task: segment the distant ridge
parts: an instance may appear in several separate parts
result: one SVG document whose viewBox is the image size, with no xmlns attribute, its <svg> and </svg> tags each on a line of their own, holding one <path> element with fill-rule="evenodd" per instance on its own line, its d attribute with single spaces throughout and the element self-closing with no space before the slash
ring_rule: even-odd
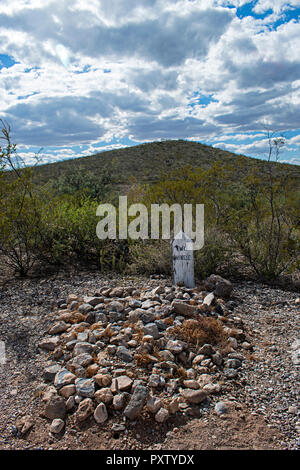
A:
<svg viewBox="0 0 300 470">
<path fill-rule="evenodd" d="M 102 172 L 108 170 L 112 172 L 117 190 L 129 185 L 134 179 L 140 183 L 150 183 L 157 180 L 161 172 L 165 173 L 189 165 L 206 169 L 216 162 L 223 164 L 229 163 L 235 166 L 240 162 L 243 168 L 242 172 L 245 176 L 251 168 L 255 168 L 259 171 L 266 165 L 266 161 L 229 152 L 224 150 L 199 143 L 182 140 L 169 140 L 142 144 L 131 147 L 107 151 L 88 156 L 39 165 L 34 170 L 35 180 L 41 183 L 46 183 L 49 179 L 56 178 L 64 174 L 70 173 L 76 168 L 80 167 L 100 176 Z M 273 163 L 277 173 L 287 174 L 296 179 L 300 178 L 300 166 L 280 163 Z"/>
</svg>

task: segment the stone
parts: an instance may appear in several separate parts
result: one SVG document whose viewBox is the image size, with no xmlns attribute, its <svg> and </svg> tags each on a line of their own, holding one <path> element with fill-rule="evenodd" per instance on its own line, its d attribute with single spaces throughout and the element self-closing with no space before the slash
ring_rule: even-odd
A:
<svg viewBox="0 0 300 470">
<path fill-rule="evenodd" d="M 45 367 L 43 373 L 43 377 L 46 382 L 53 382 L 57 373 L 61 370 L 61 366 L 59 364 L 55 364 L 50 366 Z"/>
<path fill-rule="evenodd" d="M 83 303 L 78 309 L 79 312 L 83 314 L 87 314 L 89 312 L 93 310 L 93 306 L 88 303 Z"/>
<path fill-rule="evenodd" d="M 56 337 L 47 338 L 43 339 L 39 344 L 39 347 L 42 349 L 49 351 L 54 351 L 57 346 L 59 345 L 60 339 L 58 336 L 54 336 Z"/>
<path fill-rule="evenodd" d="M 121 302 L 115 301 L 111 301 L 113 302 L 110 302 L 109 306 L 112 311 L 119 312 L 119 313 L 123 311 L 124 310 L 124 306 Z"/>
<path fill-rule="evenodd" d="M 163 406 L 162 400 L 158 398 L 153 396 L 149 396 L 146 405 L 146 407 L 149 412 L 153 414 L 156 414 L 159 409 Z"/>
<path fill-rule="evenodd" d="M 62 397 L 56 396 L 54 396 L 50 398 L 46 404 L 44 411 L 44 416 L 49 419 L 53 420 L 54 419 L 59 418 L 63 419 L 65 417 L 66 413 L 66 406 L 65 401 Z"/>
<path fill-rule="evenodd" d="M 70 384 L 72 385 L 67 385 L 63 387 L 59 390 L 59 392 L 64 398 L 68 398 L 76 393 L 76 388 L 74 384 Z"/>
<path fill-rule="evenodd" d="M 80 402 L 77 410 L 75 414 L 76 415 L 76 419 L 80 422 L 82 422 L 89 418 L 94 412 L 93 402 L 90 398 L 86 398 Z"/>
<path fill-rule="evenodd" d="M 219 401 L 221 402 L 217 402 L 214 409 L 217 414 L 219 415 L 226 414 L 228 410 L 227 406 L 225 402 Z"/>
<path fill-rule="evenodd" d="M 69 324 L 68 326 L 64 321 L 60 321 L 56 323 L 48 330 L 48 333 L 52 335 L 56 335 L 64 332 L 69 328 Z"/>
<path fill-rule="evenodd" d="M 100 403 L 96 408 L 94 412 L 94 417 L 95 421 L 99 424 L 103 424 L 108 418 L 108 415 L 106 407 L 104 403 Z"/>
<path fill-rule="evenodd" d="M 143 331 L 145 335 L 149 335 L 153 337 L 154 339 L 158 339 L 160 337 L 160 333 L 156 324 L 154 323 L 148 323 L 143 327 Z"/>
<path fill-rule="evenodd" d="M 171 400 L 168 405 L 168 410 L 170 414 L 175 414 L 179 409 L 179 399 L 178 397 Z"/>
<path fill-rule="evenodd" d="M 119 358 L 125 362 L 131 362 L 133 359 L 133 357 L 130 351 L 124 346 L 119 346 L 117 349 L 116 354 Z"/>
<path fill-rule="evenodd" d="M 215 298 L 215 297 L 214 293 L 211 293 L 207 295 L 206 296 L 203 301 L 203 304 L 209 306 L 213 305 Z"/>
<path fill-rule="evenodd" d="M 130 401 L 124 411 L 124 414 L 128 419 L 133 420 L 139 415 L 147 400 L 149 393 L 149 392 L 148 388 L 142 385 L 137 385 L 134 391 Z"/>
<path fill-rule="evenodd" d="M 227 378 L 232 379 L 230 378 L 234 378 L 238 376 L 238 373 L 236 369 L 230 368 L 226 368 L 228 369 L 224 369 L 224 374 Z"/>
<path fill-rule="evenodd" d="M 62 369 L 57 373 L 55 377 L 54 382 L 55 387 L 59 389 L 67 385 L 71 384 L 75 382 L 76 376 L 67 369 L 63 368 L 65 369 Z"/>
<path fill-rule="evenodd" d="M 180 314 L 184 316 L 194 316 L 196 313 L 198 309 L 197 306 L 188 304 L 187 302 L 176 300 L 174 300 L 171 305 L 172 310 L 176 313 Z"/>
<path fill-rule="evenodd" d="M 215 355 L 215 349 L 211 346 L 213 345 L 208 344 L 204 344 L 198 351 L 199 355 L 212 356 L 214 353 Z"/>
<path fill-rule="evenodd" d="M 200 387 L 204 387 L 207 384 L 211 383 L 213 381 L 213 377 L 211 375 L 207 374 L 200 374 L 198 378 L 198 382 L 200 386 Z"/>
<path fill-rule="evenodd" d="M 199 383 L 195 380 L 184 380 L 183 383 L 183 385 L 187 388 L 196 390 L 200 388 L 200 387 Z"/>
<path fill-rule="evenodd" d="M 242 367 L 242 363 L 239 359 L 235 359 L 233 358 L 231 359 L 227 359 L 226 363 L 226 367 L 234 369 L 238 369 L 238 368 Z"/>
<path fill-rule="evenodd" d="M 83 367 L 87 367 L 89 365 L 93 362 L 93 359 L 91 355 L 87 353 L 81 353 L 83 354 L 79 354 L 73 359 L 72 363 L 75 365 L 78 365 Z"/>
<path fill-rule="evenodd" d="M 77 342 L 74 347 L 74 356 L 76 356 L 80 354 L 85 354 L 83 353 L 91 354 L 94 350 L 94 346 L 88 342 Z"/>
<path fill-rule="evenodd" d="M 230 281 L 225 279 L 218 275 L 212 274 L 214 275 L 209 276 L 204 282 L 205 288 L 209 291 L 213 291 L 216 297 L 226 298 L 230 297 L 232 290 L 233 287 L 231 282 Z"/>
<path fill-rule="evenodd" d="M 101 403 L 101 402 L 107 405 L 113 402 L 113 395 L 110 388 L 103 388 L 101 389 L 96 391 L 94 396 L 95 400 L 99 403 Z"/>
<path fill-rule="evenodd" d="M 106 387 L 110 385 L 112 381 L 112 377 L 108 374 L 96 374 L 93 378 L 96 383 L 99 387 Z"/>
<path fill-rule="evenodd" d="M 109 294 L 109 297 L 113 297 L 122 298 L 124 294 L 124 289 L 121 287 L 115 287 L 117 288 L 113 288 Z"/>
<path fill-rule="evenodd" d="M 91 398 L 94 396 L 95 392 L 95 384 L 93 378 L 86 379 L 84 378 L 79 378 L 75 380 L 76 391 L 80 396 L 84 397 Z"/>
<path fill-rule="evenodd" d="M 21 435 L 25 435 L 34 425 L 34 423 L 33 418 L 27 415 L 20 418 L 16 421 L 16 426 L 17 430 Z"/>
<path fill-rule="evenodd" d="M 111 388 L 112 393 L 115 393 L 119 391 L 128 391 L 130 390 L 133 383 L 133 380 L 129 377 L 125 375 L 122 375 L 118 377 L 113 379 L 112 383 Z"/>
<path fill-rule="evenodd" d="M 112 405 L 115 410 L 118 411 L 122 410 L 126 405 L 127 401 L 127 397 L 125 393 L 122 393 L 118 394 L 113 397 L 113 401 Z"/>
<path fill-rule="evenodd" d="M 99 369 L 99 365 L 95 364 L 92 364 L 88 366 L 86 370 L 86 376 L 88 377 L 92 377 L 96 375 Z"/>
<path fill-rule="evenodd" d="M 209 383 L 203 386 L 203 390 L 208 394 L 210 395 L 220 393 L 221 389 L 221 385 L 219 383 L 213 384 L 214 383 Z"/>
<path fill-rule="evenodd" d="M 164 408 L 160 408 L 160 409 L 155 415 L 155 419 L 158 423 L 162 423 L 166 421 L 167 420 L 169 416 L 169 412 L 168 410 Z"/>
<path fill-rule="evenodd" d="M 104 299 L 103 297 L 96 297 L 86 296 L 83 298 L 84 304 L 88 304 L 94 307 L 96 307 L 98 304 L 103 303 Z"/>
<path fill-rule="evenodd" d="M 72 411 L 75 407 L 75 400 L 74 396 L 70 396 L 67 400 L 66 403 L 66 407 L 67 411 Z"/>
<path fill-rule="evenodd" d="M 198 404 L 202 402 L 206 399 L 207 395 L 205 391 L 201 390 L 191 390 L 187 389 L 181 391 L 181 394 L 185 399 L 188 403 L 194 404 Z"/>
<path fill-rule="evenodd" d="M 63 429 L 65 425 L 64 421 L 62 419 L 58 418 L 52 421 L 50 428 L 50 432 L 54 434 L 59 434 Z"/>
<path fill-rule="evenodd" d="M 175 354 L 177 354 L 181 353 L 183 349 L 183 345 L 182 342 L 178 341 L 169 340 L 166 345 L 166 349 Z"/>
</svg>

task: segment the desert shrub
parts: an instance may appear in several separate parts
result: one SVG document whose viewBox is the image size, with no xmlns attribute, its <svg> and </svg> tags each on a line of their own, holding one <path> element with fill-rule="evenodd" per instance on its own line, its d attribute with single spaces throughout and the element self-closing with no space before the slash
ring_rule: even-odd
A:
<svg viewBox="0 0 300 470">
<path fill-rule="evenodd" d="M 230 247 L 229 249 L 227 238 L 220 228 L 216 227 L 208 227 L 205 231 L 204 247 L 200 250 L 194 251 L 194 262 L 195 274 L 199 279 L 203 279 L 214 273 L 218 273 L 219 268 L 224 266 L 228 261 L 230 254 Z"/>
<path fill-rule="evenodd" d="M 132 274 L 170 274 L 171 270 L 171 259 L 170 242 L 163 240 L 139 240 L 129 244 L 129 259 L 126 271 Z"/>
<path fill-rule="evenodd" d="M 222 323 L 217 319 L 209 317 L 200 317 L 198 318 L 185 320 L 182 325 L 177 325 L 170 330 L 170 334 L 183 341 L 187 342 L 190 346 L 194 346 L 196 350 L 205 344 L 217 345 L 220 347 L 224 347 L 228 338 L 228 334 L 224 330 Z"/>
</svg>

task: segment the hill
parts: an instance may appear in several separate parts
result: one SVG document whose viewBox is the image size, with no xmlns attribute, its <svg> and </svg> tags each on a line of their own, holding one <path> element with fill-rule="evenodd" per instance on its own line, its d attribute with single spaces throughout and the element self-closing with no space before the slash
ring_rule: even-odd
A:
<svg viewBox="0 0 300 470">
<path fill-rule="evenodd" d="M 111 173 L 117 189 L 123 188 L 132 182 L 133 178 L 140 183 L 151 183 L 157 180 L 161 172 L 165 173 L 186 166 L 207 168 L 215 162 L 228 163 L 240 168 L 241 175 L 246 175 L 250 169 L 256 167 L 258 171 L 266 165 L 266 161 L 233 153 L 199 143 L 180 140 L 153 142 L 131 147 L 98 153 L 94 155 L 61 161 L 53 163 L 40 165 L 35 168 L 35 181 L 45 183 L 51 179 L 55 179 L 64 174 L 71 173 L 76 168 L 80 167 L 100 176 L 105 170 Z M 278 172 L 282 174 L 287 174 L 300 179 L 300 166 L 278 163 L 272 163 Z"/>
</svg>

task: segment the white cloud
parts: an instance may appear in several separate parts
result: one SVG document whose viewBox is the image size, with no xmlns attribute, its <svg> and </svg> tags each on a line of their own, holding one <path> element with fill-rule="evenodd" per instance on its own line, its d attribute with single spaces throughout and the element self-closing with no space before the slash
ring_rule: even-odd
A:
<svg viewBox="0 0 300 470">
<path fill-rule="evenodd" d="M 139 0 L 92 0 L 88 2 L 81 0 L 2 0 L 0 7 L 0 37 L 3 53 L 8 54 L 20 63 L 8 68 L 2 68 L 0 75 L 0 95 L 3 117 L 10 121 L 17 141 L 26 146 L 72 146 L 83 144 L 103 148 L 101 144 L 114 147 L 116 138 L 128 137 L 138 142 L 167 138 L 211 139 L 233 147 L 230 134 L 234 133 L 237 143 L 251 138 L 257 147 L 257 139 L 266 125 L 276 129 L 296 130 L 300 128 L 300 36 L 299 21 L 287 21 L 272 29 L 273 22 L 292 6 L 297 6 L 300 1 L 277 1 L 259 0 L 255 6 L 255 12 L 266 12 L 271 8 L 274 14 L 260 20 L 250 15 L 240 20 L 230 6 L 240 7 L 250 2 L 242 0 Z M 247 153 L 255 150 L 248 143 L 241 147 Z"/>
</svg>

